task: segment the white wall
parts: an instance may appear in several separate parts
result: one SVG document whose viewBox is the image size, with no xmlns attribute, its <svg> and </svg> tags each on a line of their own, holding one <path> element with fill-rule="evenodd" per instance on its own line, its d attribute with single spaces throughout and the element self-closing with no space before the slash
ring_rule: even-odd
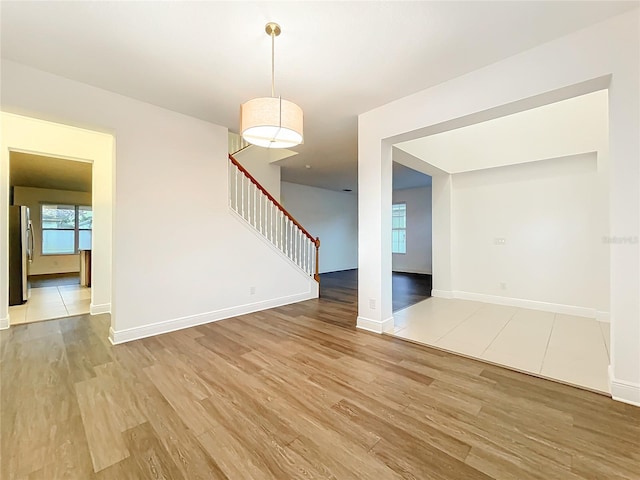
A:
<svg viewBox="0 0 640 480">
<path fill-rule="evenodd" d="M 600 197 L 597 159 L 595 154 L 521 164 L 453 175 L 453 274 L 456 297 L 474 294 L 476 299 L 493 300 L 484 296 L 520 299 L 543 303 L 542 308 L 564 308 L 567 313 L 595 316 L 596 311 L 605 312 L 609 311 L 608 246 L 601 240 L 608 227 L 608 217 L 600 215 L 599 207 Z"/>
<path fill-rule="evenodd" d="M 114 133 L 116 139 L 114 204 L 112 340 L 118 342 L 159 333 L 317 296 L 317 283 L 305 276 L 247 227 L 228 207 L 227 129 L 216 125 L 11 62 L 2 60 L 2 109 Z M 94 186 L 99 179 L 94 169 Z"/>
<path fill-rule="evenodd" d="M 281 166 L 271 163 L 273 150 L 261 147 L 251 146 L 235 154 L 234 157 L 276 200 L 280 201 L 281 177 Z"/>
<path fill-rule="evenodd" d="M 390 175 L 393 144 L 435 133 L 476 123 L 607 88 L 609 97 L 610 181 L 610 237 L 638 239 L 640 232 L 640 148 L 638 134 L 640 127 L 640 56 L 638 11 L 634 10 L 449 81 L 383 106 L 359 116 L 359 306 L 358 326 L 379 332 L 393 329 L 390 280 L 391 262 L 389 227 L 391 222 L 391 192 Z M 640 252 L 638 241 L 611 244 L 611 362 L 610 377 L 613 398 L 640 405 Z M 434 179 L 434 224 L 447 223 L 435 215 L 436 198 L 452 197 L 444 175 Z M 434 281 L 448 274 L 437 272 L 438 262 L 434 262 Z M 434 241 L 433 260 L 439 257 Z M 439 241 L 449 243 L 443 234 Z"/>
<path fill-rule="evenodd" d="M 320 273 L 330 272 L 357 268 L 357 219 L 358 211 L 356 195 L 344 192 L 339 192 L 286 182 L 282 182 L 281 187 L 282 205 L 315 237 L 319 237 L 321 242 L 319 265 Z"/>
<path fill-rule="evenodd" d="M 427 274 L 432 274 L 432 191 L 431 186 L 393 191 L 393 203 L 406 203 L 407 228 L 406 233 L 406 254 L 393 254 L 392 265 L 392 271 Z"/>
<path fill-rule="evenodd" d="M 34 275 L 58 273 L 79 272 L 80 268 L 79 254 L 67 255 L 42 255 L 41 207 L 43 203 L 78 205 L 92 205 L 92 193 L 83 192 L 15 186 L 14 191 L 14 205 L 27 205 L 30 209 L 31 220 L 33 225 L 35 248 L 33 255 L 33 261 L 29 267 L 29 274 Z"/>
</svg>

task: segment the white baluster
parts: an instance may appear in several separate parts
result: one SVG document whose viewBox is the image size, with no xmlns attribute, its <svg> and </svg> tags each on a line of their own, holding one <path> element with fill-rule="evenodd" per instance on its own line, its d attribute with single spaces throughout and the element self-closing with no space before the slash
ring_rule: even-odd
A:
<svg viewBox="0 0 640 480">
<path fill-rule="evenodd" d="M 265 225 L 265 221 L 264 217 L 265 217 L 266 206 L 264 201 L 266 197 L 261 191 L 260 194 L 260 198 L 261 200 L 259 205 L 260 215 L 260 229 L 262 234 L 266 237 L 264 226 Z"/>
<path fill-rule="evenodd" d="M 295 239 L 295 227 L 292 221 L 291 228 L 291 258 L 294 262 L 295 264 L 296 260 Z"/>
<path fill-rule="evenodd" d="M 302 268 L 306 273 L 306 264 L 307 260 L 306 243 L 307 239 L 304 235 L 301 239 L 302 260 Z"/>
<path fill-rule="evenodd" d="M 285 220 L 285 233 L 286 237 L 285 238 L 286 244 L 286 248 L 287 256 L 291 257 L 290 256 L 290 228 L 288 216 Z"/>
<path fill-rule="evenodd" d="M 233 196 L 236 197 L 236 213 L 238 210 L 238 168 L 234 164 L 233 169 Z"/>
<path fill-rule="evenodd" d="M 276 237 L 278 242 L 277 246 L 281 251 L 283 246 L 283 242 L 282 235 L 283 237 L 282 226 L 282 220 L 281 216 L 282 214 L 280 210 L 278 209 L 276 213 L 277 214 L 276 223 Z"/>
<path fill-rule="evenodd" d="M 245 211 L 244 192 L 244 188 L 245 178 L 244 174 L 242 174 L 241 179 L 241 197 L 242 215 L 244 219 L 245 217 Z"/>
<path fill-rule="evenodd" d="M 259 221 L 257 208 L 258 204 L 258 197 L 259 191 L 256 186 L 252 184 L 252 187 L 254 191 L 254 196 L 253 194 L 254 200 L 253 206 L 254 216 L 254 226 L 257 230 L 258 229 Z"/>
</svg>

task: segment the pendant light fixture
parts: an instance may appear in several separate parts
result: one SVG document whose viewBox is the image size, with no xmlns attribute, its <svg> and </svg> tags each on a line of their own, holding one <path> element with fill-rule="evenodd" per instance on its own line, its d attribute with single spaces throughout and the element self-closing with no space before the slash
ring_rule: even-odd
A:
<svg viewBox="0 0 640 480">
<path fill-rule="evenodd" d="M 271 97 L 264 97 L 252 99 L 241 105 L 240 120 L 240 131 L 243 139 L 254 145 L 269 148 L 288 148 L 303 143 L 303 113 L 301 108 L 296 104 L 275 96 L 274 67 L 274 49 L 275 37 L 281 34 L 281 29 L 278 24 L 271 22 L 266 24 L 265 31 L 271 38 L 272 61 L 271 78 Z"/>
</svg>

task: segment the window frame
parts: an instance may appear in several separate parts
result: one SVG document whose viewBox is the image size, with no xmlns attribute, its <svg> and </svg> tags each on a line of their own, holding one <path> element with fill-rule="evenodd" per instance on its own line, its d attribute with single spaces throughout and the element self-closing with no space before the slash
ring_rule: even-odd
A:
<svg viewBox="0 0 640 480">
<path fill-rule="evenodd" d="M 93 228 L 80 228 L 79 223 L 79 212 L 81 207 L 89 207 L 93 215 L 92 205 L 80 204 L 73 204 L 61 202 L 40 202 L 40 227 L 41 239 L 39 243 L 41 256 L 62 256 L 75 255 L 79 254 L 80 232 L 82 230 L 88 230 L 92 232 Z M 45 253 L 44 246 L 45 235 L 44 234 L 45 231 L 74 231 L 74 253 Z M 45 208 L 52 206 L 74 207 L 74 228 L 46 228 L 43 226 L 44 220 L 43 212 Z"/>
<path fill-rule="evenodd" d="M 407 205 L 405 201 L 400 202 L 393 202 L 392 205 L 392 255 L 406 255 L 407 253 L 407 209 Z M 404 227 L 393 227 L 393 216 L 394 207 L 401 205 L 404 206 Z M 400 252 L 401 251 L 395 251 L 394 243 L 393 239 L 394 235 L 393 234 L 397 231 L 404 231 L 404 251 Z"/>
</svg>

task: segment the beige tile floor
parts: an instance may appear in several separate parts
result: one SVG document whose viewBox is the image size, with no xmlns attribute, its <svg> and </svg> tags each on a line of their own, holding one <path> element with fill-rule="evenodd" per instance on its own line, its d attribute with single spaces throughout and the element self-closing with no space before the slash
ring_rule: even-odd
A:
<svg viewBox="0 0 640 480">
<path fill-rule="evenodd" d="M 30 298 L 25 304 L 17 306 L 10 306 L 9 311 L 10 325 L 13 325 L 70 316 L 89 313 L 91 293 L 91 289 L 78 285 L 67 285 L 38 288 L 32 288 Z"/>
<path fill-rule="evenodd" d="M 437 298 L 433 297 L 394 313 L 394 336 L 407 339 L 556 380 L 602 392 L 609 393 L 608 375 L 609 355 L 609 324 L 586 318 L 470 301 Z"/>
</svg>

